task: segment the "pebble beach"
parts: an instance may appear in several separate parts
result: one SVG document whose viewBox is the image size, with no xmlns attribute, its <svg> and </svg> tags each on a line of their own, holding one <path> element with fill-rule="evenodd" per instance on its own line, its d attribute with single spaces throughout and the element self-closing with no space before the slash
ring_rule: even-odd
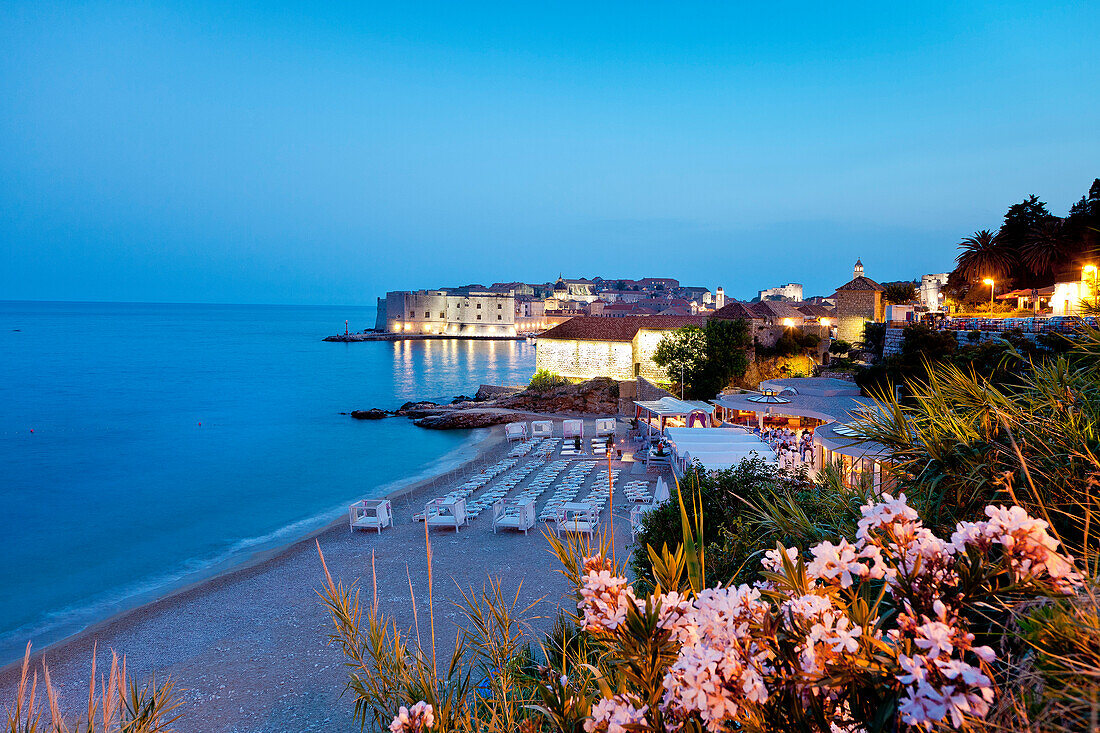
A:
<svg viewBox="0 0 1100 733">
<path fill-rule="evenodd" d="M 360 730 L 352 716 L 352 699 L 342 695 L 347 675 L 341 651 L 327 644 L 331 622 L 316 593 L 324 581 L 319 548 L 335 580 L 348 584 L 359 581 L 366 604 L 372 595 L 372 564 L 377 578 L 379 610 L 395 619 L 399 629 L 414 631 L 418 623 L 423 645 L 429 646 L 428 581 L 424 525 L 412 517 L 443 488 L 438 478 L 409 486 L 393 493 L 394 526 L 381 532 L 350 531 L 344 517 L 323 531 L 242 567 L 124 614 L 31 657 L 37 662 L 44 656 L 64 707 L 78 709 L 86 695 L 93 650 L 97 649 L 100 670 L 110 663 L 111 650 L 125 656 L 130 672 L 138 679 L 171 677 L 185 702 L 175 729 L 182 732 L 337 731 Z M 451 653 L 458 632 L 460 588 L 479 587 L 490 577 L 500 581 L 506 594 L 519 591 L 519 608 L 534 604 L 528 615 L 535 635 L 548 629 L 566 598 L 567 588 L 541 522 L 526 534 L 505 530 L 493 534 L 489 514 L 483 514 L 459 531 L 434 529 L 430 533 L 433 561 L 436 653 L 443 659 Z M 505 457 L 509 449 L 499 425 L 479 445 L 466 470 L 472 473 Z M 629 507 L 614 507 L 615 548 L 621 559 L 630 551 Z M 11 701 L 18 681 L 19 667 L 11 665 L 0 673 L 0 696 Z M 417 619 L 412 612 L 409 584 L 416 595 Z"/>
</svg>

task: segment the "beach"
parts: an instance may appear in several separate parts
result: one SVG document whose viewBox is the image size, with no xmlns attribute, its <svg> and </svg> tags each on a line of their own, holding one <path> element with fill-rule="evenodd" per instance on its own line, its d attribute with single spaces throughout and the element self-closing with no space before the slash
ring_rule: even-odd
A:
<svg viewBox="0 0 1100 733">
<path fill-rule="evenodd" d="M 318 546 L 335 580 L 347 584 L 360 581 L 365 605 L 372 596 L 372 557 L 377 578 L 379 610 L 395 619 L 399 629 L 414 631 L 418 622 L 424 648 L 429 648 L 428 585 L 424 525 L 411 519 L 442 487 L 430 479 L 393 491 L 394 526 L 381 532 L 349 532 L 346 518 L 271 555 L 124 614 L 51 648 L 44 654 L 64 708 L 79 709 L 86 695 L 93 647 L 97 646 L 101 671 L 113 651 L 126 656 L 128 668 L 137 680 L 172 678 L 184 703 L 175 730 L 228 732 L 261 731 L 357 730 L 350 697 L 342 697 L 347 673 L 341 652 L 327 644 L 331 623 L 316 592 L 324 582 Z M 532 627 L 537 633 L 549 627 L 569 592 L 540 523 L 526 534 L 505 530 L 493 534 L 488 513 L 458 531 L 432 529 L 436 655 L 447 659 L 456 639 L 460 586 L 480 588 L 489 576 L 499 580 L 507 595 L 520 591 L 519 608 L 532 604 Z M 476 447 L 469 469 L 497 462 L 508 450 L 499 425 Z M 627 508 L 615 507 L 616 550 L 621 560 L 629 552 L 630 532 Z M 18 668 L 10 666 L 0 673 L 0 696 L 10 701 L 18 680 Z M 416 595 L 418 619 L 411 613 L 410 582 Z"/>
</svg>

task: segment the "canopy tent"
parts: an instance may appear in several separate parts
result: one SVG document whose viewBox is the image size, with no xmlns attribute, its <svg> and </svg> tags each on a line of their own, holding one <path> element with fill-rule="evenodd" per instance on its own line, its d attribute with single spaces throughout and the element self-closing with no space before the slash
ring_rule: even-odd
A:
<svg viewBox="0 0 1100 733">
<path fill-rule="evenodd" d="M 648 401 L 634 401 L 635 407 L 635 419 L 645 419 L 647 427 L 651 425 L 650 420 L 656 417 L 661 431 L 665 431 L 665 421 L 669 418 L 680 418 L 684 420 L 685 425 L 689 424 L 689 417 L 694 413 L 699 413 L 690 422 L 701 422 L 704 426 L 708 425 L 715 409 L 715 405 L 702 401 L 681 400 L 673 397 L 664 397 L 658 400 Z"/>
<path fill-rule="evenodd" d="M 692 461 L 698 461 L 705 470 L 720 470 L 735 466 L 747 458 L 761 458 L 770 463 L 776 462 L 776 455 L 769 445 L 753 434 L 727 428 L 667 428 L 666 433 L 674 458 L 673 462 L 681 474 Z"/>
</svg>

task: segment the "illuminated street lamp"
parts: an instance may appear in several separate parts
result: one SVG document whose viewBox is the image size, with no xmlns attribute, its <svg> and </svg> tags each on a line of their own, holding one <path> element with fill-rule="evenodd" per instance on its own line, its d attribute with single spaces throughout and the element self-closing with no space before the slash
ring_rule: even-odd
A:
<svg viewBox="0 0 1100 733">
<path fill-rule="evenodd" d="M 991 278 L 985 278 L 982 283 L 989 285 L 991 290 L 990 293 L 990 313 L 992 314 L 993 307 L 994 301 L 994 283 L 995 281 Z"/>
</svg>

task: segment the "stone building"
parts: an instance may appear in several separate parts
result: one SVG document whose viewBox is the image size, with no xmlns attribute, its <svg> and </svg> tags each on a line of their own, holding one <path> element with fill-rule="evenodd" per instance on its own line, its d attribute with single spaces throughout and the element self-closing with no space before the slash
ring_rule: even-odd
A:
<svg viewBox="0 0 1100 733">
<path fill-rule="evenodd" d="M 834 297 L 836 301 L 837 338 L 853 343 L 862 340 L 864 323 L 869 322 L 882 322 L 885 316 L 885 308 L 883 296 L 885 287 L 865 276 L 862 262 L 857 259 L 853 273 L 853 279 L 838 288 Z"/>
<path fill-rule="evenodd" d="M 515 302 L 513 294 L 461 289 L 447 290 L 394 291 L 387 293 L 383 312 L 381 298 L 378 322 L 385 322 L 384 330 L 391 333 L 425 334 L 485 337 L 516 336 Z"/>
<path fill-rule="evenodd" d="M 575 317 L 541 334 L 536 340 L 536 368 L 547 370 L 568 378 L 585 379 L 601 376 L 621 380 L 630 380 L 640 376 L 653 381 L 667 382 L 667 374 L 653 362 L 652 357 L 661 338 L 670 331 L 686 326 L 703 326 L 703 318 L 690 316 L 628 316 L 620 318 L 594 317 Z"/>
<path fill-rule="evenodd" d="M 759 291 L 758 298 L 761 302 L 768 299 L 783 299 L 791 301 L 802 301 L 803 297 L 803 285 L 796 283 L 789 283 L 784 285 Z"/>
</svg>

